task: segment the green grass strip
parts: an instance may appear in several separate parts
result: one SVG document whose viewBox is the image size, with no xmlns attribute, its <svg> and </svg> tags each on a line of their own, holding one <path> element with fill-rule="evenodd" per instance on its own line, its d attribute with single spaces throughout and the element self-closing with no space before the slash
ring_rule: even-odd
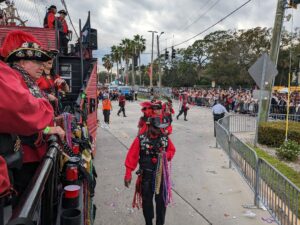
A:
<svg viewBox="0 0 300 225">
<path fill-rule="evenodd" d="M 300 188 L 300 173 L 296 171 L 281 161 L 275 157 L 269 154 L 260 148 L 254 147 L 253 148 L 256 152 L 258 156 L 259 157 L 265 160 L 273 166 L 278 170 L 292 182 L 298 187 Z"/>
</svg>

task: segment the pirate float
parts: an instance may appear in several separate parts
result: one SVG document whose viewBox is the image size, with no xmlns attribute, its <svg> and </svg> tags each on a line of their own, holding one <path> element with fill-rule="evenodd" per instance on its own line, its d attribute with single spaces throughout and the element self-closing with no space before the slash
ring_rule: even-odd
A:
<svg viewBox="0 0 300 225">
<path fill-rule="evenodd" d="M 25 224 L 59 224 L 86 225 L 93 224 L 96 210 L 93 201 L 96 174 L 93 164 L 93 155 L 95 151 L 95 142 L 97 126 L 96 102 L 96 83 L 97 59 L 93 58 L 92 51 L 97 49 L 97 38 L 96 31 L 90 27 L 89 17 L 81 33 L 85 32 L 85 38 L 79 37 L 77 45 L 70 52 L 56 50 L 60 48 L 60 31 L 56 23 L 55 28 L 26 27 L 24 21 L 19 18 L 12 2 L 6 1 L 7 8 L 2 9 L 0 17 L 1 22 L 0 27 L 1 62 L 0 71 L 2 76 L 9 81 L 12 77 L 23 84 L 14 91 L 16 101 L 26 98 L 26 108 L 21 108 L 23 121 L 19 121 L 17 117 L 12 117 L 13 112 L 1 118 L 1 126 L 0 139 L 1 143 L 0 156 L 0 224 Z M 59 73 L 60 84 L 51 89 L 51 94 L 41 90 L 29 68 L 25 66 L 30 62 L 37 66 L 53 59 L 53 68 L 55 76 Z M 65 85 L 69 88 L 68 92 L 61 90 L 61 85 Z M 26 173 L 25 166 L 30 164 L 31 173 Z M 20 88 L 25 90 L 19 98 L 17 94 Z M 49 105 L 51 95 L 53 95 L 55 104 Z M 22 178 L 29 177 L 28 183 L 22 182 Z M 53 107 L 57 115 L 53 123 Z M 7 104 L 9 108 L 16 109 L 15 105 Z M 15 177 L 19 187 L 13 185 Z M 64 131 L 60 131 L 58 127 L 62 127 Z M 11 87 L 5 94 L 9 94 Z M 36 163 L 33 169 L 32 162 Z M 51 82 L 48 86 L 54 86 Z M 34 121 L 31 125 L 28 121 Z M 61 12 L 66 15 L 67 11 Z"/>
</svg>

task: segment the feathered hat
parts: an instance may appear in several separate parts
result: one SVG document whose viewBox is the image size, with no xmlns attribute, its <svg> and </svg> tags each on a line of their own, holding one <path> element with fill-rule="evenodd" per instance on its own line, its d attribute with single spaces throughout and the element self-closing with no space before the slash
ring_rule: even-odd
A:
<svg viewBox="0 0 300 225">
<path fill-rule="evenodd" d="M 11 62 L 18 61 L 22 59 L 25 60 L 49 61 L 52 58 L 46 53 L 48 52 L 43 51 L 41 47 L 41 43 L 32 35 L 23 31 L 18 30 L 14 30 L 14 31 L 9 32 L 6 36 L 3 42 L 2 48 L 0 49 L 0 53 L 6 62 Z"/>
<path fill-rule="evenodd" d="M 57 14 L 62 14 L 67 15 L 67 12 L 65 10 L 61 10 L 57 12 L 59 13 Z"/>
<path fill-rule="evenodd" d="M 152 113 L 151 104 L 152 106 L 151 102 L 147 101 L 140 103 L 141 108 L 142 107 L 141 111 L 142 111 L 143 114 L 144 112 L 144 116 L 149 117 L 151 116 L 153 112 Z"/>
<path fill-rule="evenodd" d="M 142 108 L 142 112 L 147 109 L 151 107 L 151 102 L 147 101 L 140 103 L 140 105 Z"/>
</svg>

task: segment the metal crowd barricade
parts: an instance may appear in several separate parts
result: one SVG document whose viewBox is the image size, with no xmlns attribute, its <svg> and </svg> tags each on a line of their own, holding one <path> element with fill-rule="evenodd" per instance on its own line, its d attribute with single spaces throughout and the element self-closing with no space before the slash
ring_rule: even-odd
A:
<svg viewBox="0 0 300 225">
<path fill-rule="evenodd" d="M 259 201 L 261 201 L 266 207 L 278 224 L 283 225 L 300 225 L 300 189 L 275 168 L 263 159 L 257 157 L 256 152 L 242 141 L 235 135 L 231 132 L 236 132 L 253 131 L 254 125 L 253 127 L 254 122 L 238 115 L 232 115 L 223 118 L 215 124 L 216 130 L 216 139 L 218 143 L 228 155 L 230 164 L 230 166 L 232 161 L 239 172 L 246 181 L 254 193 L 254 204 L 259 207 Z"/>
<path fill-rule="evenodd" d="M 216 122 L 215 121 L 216 136 L 216 140 L 217 142 L 227 154 L 231 154 L 228 152 L 230 151 L 229 146 L 229 140 L 230 136 L 229 133 L 220 123 Z"/>
<path fill-rule="evenodd" d="M 255 151 L 248 146 L 237 138 L 235 135 L 231 134 L 230 141 L 230 151 L 231 155 L 230 156 L 231 160 L 234 164 L 238 170 L 241 175 L 243 176 L 250 187 L 253 191 L 255 195 L 254 196 L 254 204 L 258 206 L 258 200 L 257 179 L 257 174 L 258 176 L 257 169 L 258 157 Z"/>
<path fill-rule="evenodd" d="M 229 121 L 229 130 L 231 133 L 242 132 L 251 132 L 256 130 L 256 124 L 257 122 L 256 117 L 254 117 L 246 115 L 230 115 Z"/>
<path fill-rule="evenodd" d="M 269 114 L 269 121 L 281 121 L 286 120 L 286 116 L 288 115 L 284 114 L 279 114 L 271 113 L 273 114 Z M 288 121 L 300 122 L 300 114 L 289 114 L 288 119 L 290 120 Z"/>
<path fill-rule="evenodd" d="M 57 171 L 58 149 L 60 148 L 56 141 L 51 143 L 46 155 L 44 159 L 39 166 L 31 181 L 24 194 L 22 195 L 19 206 L 14 210 L 10 222 L 6 225 L 32 225 L 36 224 L 45 225 L 49 225 L 54 223 L 53 215 L 55 215 L 55 208 L 53 200 L 57 197 L 57 187 L 56 183 L 57 175 Z M 55 136 L 53 140 L 57 140 Z"/>
<path fill-rule="evenodd" d="M 300 225 L 300 189 L 297 187 L 274 167 L 264 160 L 260 158 L 258 162 L 259 176 L 259 185 L 258 183 L 259 191 L 259 198 L 279 224 L 284 225 Z"/>
</svg>

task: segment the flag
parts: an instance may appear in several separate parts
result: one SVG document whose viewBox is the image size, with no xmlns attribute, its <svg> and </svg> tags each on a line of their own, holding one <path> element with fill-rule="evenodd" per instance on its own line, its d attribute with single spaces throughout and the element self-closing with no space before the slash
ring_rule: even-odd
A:
<svg viewBox="0 0 300 225">
<path fill-rule="evenodd" d="M 88 14 L 88 17 L 86 22 L 84 26 L 81 31 L 82 39 L 82 44 L 84 45 L 88 45 L 90 41 L 91 28 L 90 21 L 90 11 Z"/>
</svg>

